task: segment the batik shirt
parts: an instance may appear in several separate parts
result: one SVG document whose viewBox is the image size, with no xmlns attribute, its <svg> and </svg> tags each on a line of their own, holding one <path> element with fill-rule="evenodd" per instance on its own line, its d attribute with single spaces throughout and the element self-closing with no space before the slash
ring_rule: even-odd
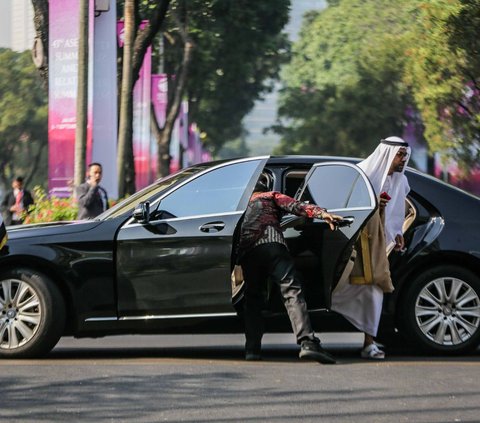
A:
<svg viewBox="0 0 480 423">
<path fill-rule="evenodd" d="M 290 197 L 275 191 L 269 192 L 258 192 L 253 194 L 249 201 L 241 228 L 240 239 L 237 254 L 237 262 L 242 258 L 244 254 L 257 245 L 275 242 L 286 245 L 280 225 L 281 217 L 286 213 L 313 218 L 321 218 L 326 209 L 298 201 Z"/>
</svg>

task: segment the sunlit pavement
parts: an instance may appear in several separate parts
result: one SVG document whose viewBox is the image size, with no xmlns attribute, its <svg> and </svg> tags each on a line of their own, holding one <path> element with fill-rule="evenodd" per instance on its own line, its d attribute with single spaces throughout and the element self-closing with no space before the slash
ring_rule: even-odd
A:
<svg viewBox="0 0 480 423">
<path fill-rule="evenodd" d="M 361 360 L 358 353 L 362 342 L 362 334 L 320 334 L 325 347 L 337 357 L 338 365 L 324 365 L 298 359 L 298 349 L 291 334 L 265 335 L 262 362 L 246 362 L 243 358 L 243 335 L 122 336 L 97 339 L 63 339 L 46 358 L 34 360 L 0 360 L 0 379 L 3 385 L 0 400 L 0 422 L 31 423 L 59 421 L 118 422 L 297 422 L 478 422 L 480 414 L 480 353 L 459 357 L 446 357 L 391 354 L 382 362 Z"/>
</svg>

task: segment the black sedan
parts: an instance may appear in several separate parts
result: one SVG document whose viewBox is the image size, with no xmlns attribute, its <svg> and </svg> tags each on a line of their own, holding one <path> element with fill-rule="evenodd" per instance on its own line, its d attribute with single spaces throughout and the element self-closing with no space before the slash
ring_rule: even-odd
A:
<svg viewBox="0 0 480 423">
<path fill-rule="evenodd" d="M 117 334 L 162 333 L 233 333 L 242 331 L 241 293 L 232 300 L 230 280 L 238 225 L 256 181 L 263 169 L 269 173 L 273 189 L 322 206 L 346 218 L 340 228 L 332 232 L 322 220 L 301 219 L 287 215 L 283 221 L 285 236 L 304 281 L 307 301 L 316 331 L 353 331 L 353 327 L 341 316 L 329 310 L 332 290 L 349 260 L 355 239 L 378 203 L 369 181 L 352 159 L 311 156 L 267 156 L 198 164 L 162 179 L 123 201 L 94 220 L 82 222 L 59 222 L 8 228 L 9 242 L 0 252 L 0 357 L 34 357 L 50 352 L 61 336 L 94 337 Z M 463 353 L 478 346 L 480 341 L 480 199 L 409 168 L 407 173 L 412 190 L 407 201 L 404 227 L 407 250 L 403 254 L 394 252 L 389 255 L 395 291 L 386 296 L 379 336 L 387 342 L 400 334 L 406 343 L 444 353 Z M 287 332 L 291 330 L 276 287 L 267 286 L 265 306 L 268 332 Z"/>
</svg>

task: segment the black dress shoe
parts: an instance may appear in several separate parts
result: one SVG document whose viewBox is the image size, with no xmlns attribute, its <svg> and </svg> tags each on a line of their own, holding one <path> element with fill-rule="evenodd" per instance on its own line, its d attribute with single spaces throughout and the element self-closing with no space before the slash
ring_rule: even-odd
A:
<svg viewBox="0 0 480 423">
<path fill-rule="evenodd" d="M 246 351 L 245 358 L 246 361 L 259 361 L 261 360 L 261 356 L 260 352 L 250 351 Z"/>
<path fill-rule="evenodd" d="M 335 364 L 337 360 L 326 351 L 322 348 L 318 340 L 304 340 L 301 344 L 301 349 L 299 355 L 301 359 L 317 361 L 324 364 Z"/>
</svg>

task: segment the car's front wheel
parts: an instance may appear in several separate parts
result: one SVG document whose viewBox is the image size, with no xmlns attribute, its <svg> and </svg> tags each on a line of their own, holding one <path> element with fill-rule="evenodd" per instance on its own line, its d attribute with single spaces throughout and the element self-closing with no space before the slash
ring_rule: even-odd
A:
<svg viewBox="0 0 480 423">
<path fill-rule="evenodd" d="M 449 354 L 457 354 L 464 353 L 475 348 L 480 342 L 480 279 L 470 271 L 456 266 L 445 265 L 436 267 L 421 274 L 414 280 L 405 297 L 405 302 L 402 306 L 402 319 L 405 330 L 414 344 L 426 350 Z"/>
<path fill-rule="evenodd" d="M 9 358 L 18 358 L 37 357 L 45 354 L 53 348 L 63 333 L 65 322 L 65 306 L 62 296 L 58 289 L 48 277 L 36 271 L 24 268 L 25 269 L 13 269 L 0 274 L 0 357 Z"/>
</svg>

